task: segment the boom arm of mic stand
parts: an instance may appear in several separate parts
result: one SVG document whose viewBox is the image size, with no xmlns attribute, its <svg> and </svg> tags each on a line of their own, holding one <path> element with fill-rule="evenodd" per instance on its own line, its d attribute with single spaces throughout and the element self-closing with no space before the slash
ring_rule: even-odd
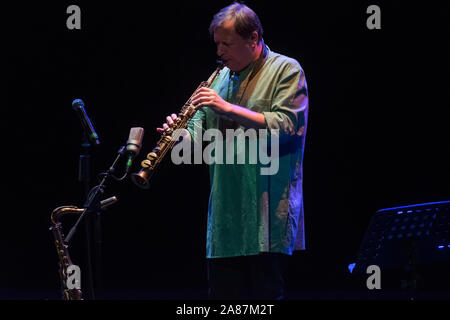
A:
<svg viewBox="0 0 450 320">
<path fill-rule="evenodd" d="M 100 196 L 104 191 L 104 186 L 108 177 L 112 175 L 112 173 L 115 169 L 115 167 L 120 158 L 123 154 L 123 152 L 120 152 L 122 149 L 122 147 L 112 165 L 106 173 L 100 184 L 96 186 L 91 189 L 90 195 L 84 204 L 85 210 L 79 217 L 77 221 L 68 234 L 64 241 L 68 243 L 74 234 L 79 223 L 82 220 L 86 213 L 97 210 L 101 208 L 101 203 L 99 200 Z"/>
</svg>

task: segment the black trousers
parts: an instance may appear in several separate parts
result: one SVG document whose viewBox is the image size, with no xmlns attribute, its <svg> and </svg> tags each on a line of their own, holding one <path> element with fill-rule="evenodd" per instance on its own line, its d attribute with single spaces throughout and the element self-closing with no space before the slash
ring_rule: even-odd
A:
<svg viewBox="0 0 450 320">
<path fill-rule="evenodd" d="M 258 255 L 224 258 L 213 258 L 209 259 L 207 264 L 208 270 L 209 298 L 215 300 L 239 300 L 243 299 L 274 300 L 283 300 L 285 292 L 285 275 L 289 256 L 281 253 L 262 253 Z"/>
</svg>

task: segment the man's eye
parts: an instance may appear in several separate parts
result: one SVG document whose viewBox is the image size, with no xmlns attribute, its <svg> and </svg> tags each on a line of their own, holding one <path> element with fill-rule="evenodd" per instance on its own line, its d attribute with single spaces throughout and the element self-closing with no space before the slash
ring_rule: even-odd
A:
<svg viewBox="0 0 450 320">
<path fill-rule="evenodd" d="M 221 45 L 225 47 L 229 47 L 233 44 L 232 43 L 228 43 L 223 42 L 219 43 L 216 43 L 216 47 L 217 46 Z"/>
</svg>

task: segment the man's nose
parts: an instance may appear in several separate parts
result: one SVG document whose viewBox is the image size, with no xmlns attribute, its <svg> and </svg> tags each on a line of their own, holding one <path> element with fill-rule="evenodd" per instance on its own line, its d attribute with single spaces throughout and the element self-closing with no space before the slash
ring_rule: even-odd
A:
<svg viewBox="0 0 450 320">
<path fill-rule="evenodd" d="M 222 56 L 224 53 L 223 46 L 219 44 L 218 46 L 217 44 L 217 54 L 219 57 L 223 57 Z"/>
</svg>

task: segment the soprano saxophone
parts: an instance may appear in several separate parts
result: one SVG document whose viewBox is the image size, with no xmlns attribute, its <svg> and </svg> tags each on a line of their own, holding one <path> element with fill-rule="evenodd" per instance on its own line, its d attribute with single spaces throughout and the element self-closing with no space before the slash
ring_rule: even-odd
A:
<svg viewBox="0 0 450 320">
<path fill-rule="evenodd" d="M 183 106 L 176 120 L 174 120 L 174 126 L 166 130 L 159 139 L 156 146 L 141 163 L 141 170 L 137 173 L 131 174 L 131 180 L 139 187 L 145 189 L 149 189 L 149 181 L 157 166 L 163 159 L 167 152 L 171 150 L 178 140 L 180 134 L 178 129 L 185 129 L 192 118 L 198 109 L 192 104 L 192 100 L 197 90 L 202 87 L 210 87 L 215 78 L 217 77 L 224 66 L 223 62 L 219 60 L 217 68 L 207 81 L 200 82 L 200 84 L 191 96 Z M 173 132 L 177 132 L 178 136 L 172 136 Z"/>
</svg>

